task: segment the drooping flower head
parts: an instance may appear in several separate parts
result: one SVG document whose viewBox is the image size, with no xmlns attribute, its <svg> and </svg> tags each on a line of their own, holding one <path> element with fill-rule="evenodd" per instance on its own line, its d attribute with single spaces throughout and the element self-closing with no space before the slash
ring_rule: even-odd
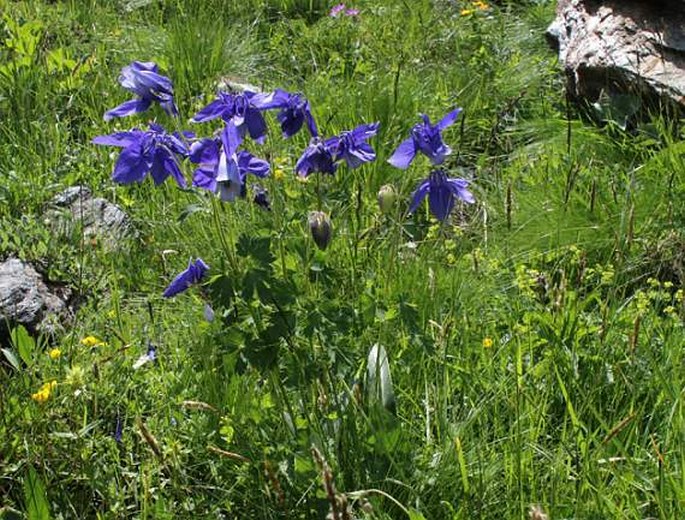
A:
<svg viewBox="0 0 685 520">
<path fill-rule="evenodd" d="M 150 123 L 147 131 L 136 129 L 129 131 L 97 136 L 91 141 L 95 144 L 119 147 L 123 148 L 115 165 L 112 178 L 116 182 L 123 184 L 143 181 L 146 175 L 150 172 L 156 185 L 161 184 L 170 174 L 182 188 L 187 185 L 179 166 L 179 159 L 188 156 L 188 149 L 182 137 L 178 133 L 171 134 L 166 132 L 163 127 L 155 123 Z"/>
<path fill-rule="evenodd" d="M 410 137 L 400 144 L 388 161 L 392 165 L 401 169 L 407 169 L 419 151 L 428 157 L 434 165 L 439 165 L 443 163 L 447 155 L 451 154 L 451 148 L 443 142 L 441 131 L 453 124 L 461 111 L 460 107 L 446 114 L 436 125 L 431 125 L 430 120 L 427 115 L 421 114 L 422 122 L 415 125 L 411 130 Z"/>
<path fill-rule="evenodd" d="M 256 184 L 252 185 L 253 198 L 253 202 L 267 211 L 271 211 L 271 205 L 268 194 L 268 190 Z"/>
<path fill-rule="evenodd" d="M 302 127 L 306 123 L 308 129 L 312 137 L 318 136 L 318 132 L 316 124 L 312 114 L 310 105 L 308 101 L 302 94 L 296 93 L 290 93 L 281 89 L 276 89 L 273 93 L 267 94 L 258 94 L 252 98 L 253 105 L 261 110 L 276 109 L 280 109 L 277 117 L 284 137 L 288 138 L 296 134 Z"/>
<path fill-rule="evenodd" d="M 227 123 L 232 122 L 238 129 L 241 136 L 248 132 L 250 137 L 259 143 L 263 142 L 268 128 L 259 108 L 253 103 L 256 93 L 247 90 L 242 93 L 235 93 L 219 92 L 217 98 L 195 115 L 192 119 L 193 122 L 205 122 L 220 117 Z"/>
<path fill-rule="evenodd" d="M 308 216 L 308 221 L 310 232 L 315 243 L 320 250 L 325 250 L 329 244 L 332 234 L 332 225 L 329 217 L 323 211 L 311 211 Z"/>
<path fill-rule="evenodd" d="M 337 165 L 330 149 L 326 142 L 317 137 L 312 139 L 310 143 L 296 163 L 295 170 L 301 177 L 306 177 L 312 173 L 316 172 L 334 174 L 337 169 Z"/>
<path fill-rule="evenodd" d="M 155 63 L 134 61 L 129 65 L 122 68 L 119 78 L 119 83 L 126 89 L 133 92 L 138 98 L 127 101 L 105 113 L 104 118 L 106 122 L 116 117 L 124 117 L 147 110 L 153 102 L 157 102 L 169 115 L 178 116 L 178 110 L 174 102 L 172 82 L 169 78 L 158 73 L 158 68 Z"/>
<path fill-rule="evenodd" d="M 199 164 L 194 173 L 193 186 L 200 187 L 219 194 L 220 198 L 224 201 L 232 201 L 239 196 L 244 196 L 246 189 L 246 177 L 248 173 L 260 177 L 264 177 L 268 175 L 270 167 L 268 162 L 258 158 L 246 151 L 236 151 L 240 142 L 235 125 L 228 123 L 221 134 L 221 138 L 211 139 L 203 139 L 194 143 L 190 150 L 190 161 Z"/>
<path fill-rule="evenodd" d="M 416 210 L 427 194 L 429 198 L 429 207 L 431 212 L 438 220 L 443 221 L 447 218 L 454 206 L 455 200 L 459 199 L 470 204 L 475 202 L 473 195 L 468 189 L 469 181 L 459 178 L 448 178 L 445 172 L 441 170 L 435 170 L 430 173 L 428 178 L 421 182 L 412 196 L 412 201 L 409 212 L 412 213 Z"/>
<path fill-rule="evenodd" d="M 165 290 L 162 296 L 169 298 L 186 290 L 194 284 L 199 283 L 204 277 L 209 269 L 209 267 L 202 259 L 198 258 L 194 263 L 191 259 L 186 270 L 177 275 Z"/>
<path fill-rule="evenodd" d="M 375 160 L 376 154 L 366 140 L 376 135 L 379 127 L 379 122 L 368 124 L 363 124 L 350 131 L 343 131 L 339 136 L 335 136 L 325 141 L 325 145 L 331 152 L 335 161 L 344 159 L 348 167 L 352 169 L 360 166 L 364 163 Z"/>
</svg>

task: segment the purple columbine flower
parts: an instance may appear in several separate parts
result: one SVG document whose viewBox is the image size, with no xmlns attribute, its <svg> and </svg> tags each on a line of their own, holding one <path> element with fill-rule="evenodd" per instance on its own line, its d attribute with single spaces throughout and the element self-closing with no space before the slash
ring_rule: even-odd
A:
<svg viewBox="0 0 685 520">
<path fill-rule="evenodd" d="M 429 207 L 432 214 L 440 221 L 444 221 L 453 209 L 455 200 L 460 199 L 469 204 L 474 203 L 475 199 L 473 195 L 467 188 L 470 182 L 460 178 L 448 178 L 445 172 L 441 170 L 435 170 L 430 173 L 428 178 L 421 182 L 412 196 L 412 201 L 409 212 L 413 213 L 428 194 L 429 200 Z"/>
<path fill-rule="evenodd" d="M 247 90 L 242 93 L 235 94 L 223 92 L 219 92 L 217 98 L 195 115 L 192 119 L 193 122 L 205 122 L 220 117 L 227 123 L 233 122 L 242 136 L 249 132 L 250 137 L 259 143 L 263 143 L 267 130 L 266 122 L 258 107 L 254 104 L 256 93 Z"/>
<path fill-rule="evenodd" d="M 431 125 L 430 120 L 427 115 L 421 114 L 423 122 L 415 125 L 411 131 L 411 136 L 400 144 L 388 161 L 392 165 L 401 169 L 407 169 L 419 151 L 428 157 L 434 165 L 439 165 L 443 163 L 446 156 L 451 153 L 451 148 L 445 144 L 442 138 L 441 131 L 453 124 L 457 118 L 462 109 L 458 108 L 445 115 L 436 125 Z"/>
<path fill-rule="evenodd" d="M 368 124 L 363 124 L 350 131 L 343 131 L 339 136 L 335 136 L 325 141 L 325 145 L 331 152 L 335 161 L 344 159 L 350 169 L 360 167 L 364 163 L 376 160 L 376 154 L 366 140 L 376 135 L 379 127 L 379 122 Z"/>
<path fill-rule="evenodd" d="M 302 94 L 296 93 L 290 93 L 281 89 L 276 89 L 273 93 L 267 94 L 258 94 L 252 98 L 253 105 L 261 110 L 276 109 L 277 107 L 280 111 L 277 116 L 284 137 L 288 138 L 296 134 L 302 127 L 306 123 L 308 129 L 312 137 L 316 137 L 318 133 L 317 127 L 311 111 L 310 105 L 308 101 Z"/>
<path fill-rule="evenodd" d="M 326 142 L 317 137 L 310 139 L 310 143 L 296 163 L 295 170 L 301 177 L 306 177 L 312 173 L 316 172 L 334 174 L 337 169 L 337 165 L 333 156 L 332 151 Z"/>
<path fill-rule="evenodd" d="M 150 172 L 156 185 L 162 184 L 170 174 L 182 188 L 187 185 L 179 166 L 178 157 L 186 157 L 188 153 L 188 148 L 179 134 L 169 134 L 158 124 L 150 123 L 147 131 L 136 129 L 129 131 L 97 136 L 91 141 L 95 144 L 119 147 L 123 148 L 115 165 L 112 178 L 116 182 L 123 184 L 143 181 L 146 175 Z"/>
<path fill-rule="evenodd" d="M 190 161 L 200 165 L 194 172 L 193 186 L 200 187 L 219 194 L 222 201 L 234 201 L 236 197 L 245 195 L 246 187 L 246 177 L 248 173 L 261 177 L 267 176 L 270 169 L 268 162 L 255 157 L 247 151 L 237 151 L 237 130 L 229 122 L 218 139 L 203 139 L 194 143 L 190 150 Z"/>
<path fill-rule="evenodd" d="M 124 117 L 147 110 L 153 102 L 157 102 L 169 115 L 178 116 L 178 110 L 174 102 L 173 93 L 173 86 L 171 80 L 165 76 L 159 74 L 157 65 L 152 62 L 144 62 L 134 61 L 129 65 L 122 68 L 119 78 L 119 83 L 126 89 L 136 94 L 137 98 L 125 102 L 104 114 L 104 120 L 108 121 L 116 117 Z"/>
<path fill-rule="evenodd" d="M 190 286 L 199 282 L 203 279 L 209 269 L 209 267 L 202 259 L 198 258 L 194 263 L 191 258 L 188 268 L 175 277 L 163 293 L 163 296 L 168 298 L 187 290 Z M 148 350 L 148 356 L 151 354 Z"/>
</svg>

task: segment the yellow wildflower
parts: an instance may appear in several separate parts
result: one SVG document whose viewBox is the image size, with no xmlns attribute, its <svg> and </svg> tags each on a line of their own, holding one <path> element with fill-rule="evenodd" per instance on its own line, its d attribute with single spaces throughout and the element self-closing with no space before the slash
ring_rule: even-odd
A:
<svg viewBox="0 0 685 520">
<path fill-rule="evenodd" d="M 273 178 L 277 181 L 281 181 L 284 178 L 285 174 L 283 169 L 279 167 L 275 167 L 273 174 Z"/>
<path fill-rule="evenodd" d="M 493 342 L 492 338 L 488 337 L 485 337 L 482 342 L 483 348 L 488 349 L 492 347 L 493 346 Z"/>
<path fill-rule="evenodd" d="M 99 339 L 93 336 L 87 336 L 81 340 L 81 344 L 88 347 L 94 347 L 104 345 L 105 343 Z"/>
<path fill-rule="evenodd" d="M 59 359 L 61 355 L 61 350 L 58 348 L 54 348 L 50 350 L 48 354 L 50 358 L 50 359 L 55 360 Z"/>
<path fill-rule="evenodd" d="M 460 15 L 463 16 L 467 16 L 473 13 L 474 11 L 471 9 L 463 9 L 460 11 Z"/>
<path fill-rule="evenodd" d="M 52 381 L 44 383 L 39 390 L 35 393 L 31 395 L 32 399 L 39 403 L 43 403 L 49 399 L 52 392 L 57 386 L 57 382 L 53 379 Z"/>
<path fill-rule="evenodd" d="M 32 399 L 39 403 L 42 403 L 48 400 L 50 395 L 49 391 L 40 390 L 36 393 L 32 394 Z"/>
</svg>

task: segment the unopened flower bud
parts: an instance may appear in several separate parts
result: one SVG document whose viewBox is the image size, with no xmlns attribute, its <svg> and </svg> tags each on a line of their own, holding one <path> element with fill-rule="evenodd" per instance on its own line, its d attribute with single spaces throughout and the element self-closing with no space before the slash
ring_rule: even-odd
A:
<svg viewBox="0 0 685 520">
<path fill-rule="evenodd" d="M 381 213 L 388 214 L 392 209 L 396 201 L 396 193 L 394 187 L 391 185 L 385 185 L 380 188 L 378 195 L 378 202 Z"/>
<path fill-rule="evenodd" d="M 309 213 L 308 221 L 312 237 L 318 248 L 322 250 L 325 250 L 331 238 L 332 232 L 332 227 L 330 219 L 324 212 L 318 211 L 313 211 Z"/>
</svg>

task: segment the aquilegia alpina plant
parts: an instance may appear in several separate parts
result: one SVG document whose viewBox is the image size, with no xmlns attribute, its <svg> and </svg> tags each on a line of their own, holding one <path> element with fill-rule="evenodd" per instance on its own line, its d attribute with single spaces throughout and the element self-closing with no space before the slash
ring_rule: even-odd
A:
<svg viewBox="0 0 685 520">
<path fill-rule="evenodd" d="M 281 89 L 277 89 L 269 94 L 263 94 L 254 96 L 251 101 L 254 106 L 261 110 L 280 109 L 277 118 L 281 126 L 282 133 L 285 138 L 289 138 L 298 133 L 305 123 L 312 137 L 318 136 L 318 130 L 308 100 L 302 95 L 298 93 L 290 93 Z"/>
<path fill-rule="evenodd" d="M 242 93 L 234 93 L 219 92 L 216 99 L 201 110 L 192 118 L 192 122 L 206 122 L 221 117 L 225 123 L 233 122 L 243 137 L 247 132 L 252 139 L 261 144 L 265 138 L 267 130 L 266 123 L 260 109 L 255 104 L 257 94 L 247 90 Z"/>
<path fill-rule="evenodd" d="M 441 132 L 455 122 L 462 109 L 457 108 L 447 113 L 437 124 L 432 125 L 427 115 L 421 114 L 423 122 L 415 125 L 412 129 L 409 138 L 404 140 L 398 147 L 388 161 L 392 165 L 401 169 L 407 169 L 419 151 L 427 156 L 434 166 L 438 166 L 444 163 L 446 156 L 450 154 L 452 150 L 443 140 Z M 452 210 L 457 199 L 470 204 L 476 200 L 468 189 L 469 181 L 459 178 L 449 178 L 443 168 L 438 168 L 431 171 L 428 177 L 419 184 L 412 197 L 409 213 L 413 213 L 418 207 L 425 197 L 428 196 L 430 212 L 440 221 L 444 223 Z"/>
<path fill-rule="evenodd" d="M 472 194 L 467 188 L 469 182 L 460 178 L 448 178 L 445 172 L 441 168 L 431 172 L 426 180 L 422 181 L 412 195 L 412 201 L 409 212 L 413 213 L 427 195 L 429 199 L 429 207 L 432 214 L 440 221 L 444 221 L 453 209 L 455 201 L 458 199 L 470 204 L 476 202 Z"/>
<path fill-rule="evenodd" d="M 270 168 L 268 161 L 257 158 L 247 151 L 237 151 L 239 142 L 238 131 L 233 122 L 228 122 L 218 138 L 211 139 L 207 138 L 197 141 L 190 146 L 190 161 L 199 165 L 193 175 L 193 186 L 203 188 L 219 194 L 221 200 L 232 202 L 236 197 L 245 195 L 246 187 L 246 177 L 249 173 L 261 178 L 268 175 Z"/>
<path fill-rule="evenodd" d="M 176 295 L 186 290 L 203 279 L 210 267 L 200 258 L 197 258 L 194 263 L 191 258 L 187 269 L 178 274 L 165 290 L 162 295 L 168 298 Z"/>
<path fill-rule="evenodd" d="M 221 92 L 192 118 L 193 122 L 200 123 L 220 118 L 225 125 L 211 138 L 196 138 L 192 132 L 170 133 L 155 122 L 150 122 L 147 130 L 135 129 L 94 137 L 92 143 L 122 148 L 114 167 L 112 177 L 115 182 L 125 184 L 143 181 L 149 173 L 157 186 L 172 176 L 179 186 L 186 187 L 186 182 L 181 167 L 181 161 L 186 158 L 196 165 L 191 186 L 217 193 L 223 202 L 246 196 L 248 174 L 263 178 L 271 172 L 269 163 L 246 150 L 239 150 L 246 134 L 260 144 L 266 139 L 267 127 L 263 112 L 267 110 L 279 110 L 276 116 L 283 138 L 290 138 L 306 127 L 312 139 L 295 164 L 295 172 L 304 178 L 315 172 L 334 174 L 342 161 L 352 170 L 376 159 L 376 153 L 368 141 L 379 133 L 379 122 L 366 123 L 328 138 L 321 137 L 309 102 L 304 95 L 276 89 L 269 93 L 244 92 L 240 93 Z M 409 211 L 413 213 L 427 196 L 430 210 L 439 221 L 446 220 L 458 199 L 469 204 L 475 202 L 467 180 L 449 177 L 441 166 L 452 150 L 443 140 L 442 131 L 456 121 L 461 109 L 457 108 L 447 113 L 435 126 L 425 114 L 421 114 L 422 121 L 414 125 L 408 138 L 401 142 L 387 162 L 398 168 L 407 169 L 420 151 L 436 166 L 418 186 L 413 195 Z M 179 115 L 173 96 L 173 86 L 170 79 L 159 74 L 157 64 L 135 61 L 122 69 L 119 80 L 122 86 L 138 96 L 105 113 L 105 120 L 146 111 L 155 101 L 170 115 Z M 200 282 L 210 268 L 198 257 L 170 283 L 162 295 L 171 297 Z M 308 221 L 313 240 L 320 249 L 326 249 L 331 239 L 332 225 L 329 217 L 320 210 L 309 213 Z M 391 185 L 385 185 L 378 193 L 379 208 L 384 213 L 391 212 L 397 194 Z M 253 185 L 253 201 L 264 209 L 271 210 L 267 190 L 258 185 Z M 342 4 L 333 9 L 332 14 L 340 14 L 345 9 Z"/>
<path fill-rule="evenodd" d="M 296 173 L 302 177 L 306 177 L 312 173 L 318 172 L 322 173 L 333 174 L 336 172 L 338 165 L 336 164 L 330 149 L 326 145 L 325 141 L 318 137 L 313 137 L 308 146 L 298 160 L 295 166 Z"/>
<path fill-rule="evenodd" d="M 370 124 L 363 124 L 351 131 L 344 131 L 339 135 L 324 140 L 315 135 L 296 164 L 295 170 L 300 176 L 305 177 L 315 172 L 334 174 L 338 166 L 337 162 L 344 159 L 349 168 L 356 168 L 367 162 L 375 161 L 376 153 L 366 141 L 377 134 L 379 123 Z"/>
<path fill-rule="evenodd" d="M 123 148 L 115 165 L 112 177 L 114 181 L 123 184 L 143 181 L 146 175 L 150 172 L 156 185 L 161 184 L 170 175 L 175 179 L 179 186 L 186 187 L 186 182 L 179 165 L 179 159 L 188 156 L 188 149 L 182 137 L 178 133 L 171 134 L 167 133 L 162 126 L 151 122 L 147 131 L 136 129 L 129 131 L 97 136 L 91 141 L 95 144 L 119 147 Z"/>
<path fill-rule="evenodd" d="M 175 104 L 173 94 L 173 88 L 171 80 L 165 76 L 159 74 L 157 65 L 152 62 L 144 62 L 134 61 L 130 65 L 123 67 L 119 79 L 121 86 L 139 96 L 135 99 L 127 101 L 105 113 L 104 118 L 107 122 L 116 117 L 123 117 L 142 112 L 148 109 L 156 101 L 169 115 L 178 116 L 178 110 Z"/>
<path fill-rule="evenodd" d="M 357 168 L 364 163 L 373 161 L 377 158 L 375 152 L 366 141 L 377 134 L 380 123 L 377 122 L 369 124 L 363 124 L 350 131 L 344 131 L 339 135 L 326 140 L 326 145 L 333 155 L 334 160 L 338 161 L 344 159 L 349 169 Z"/>
<path fill-rule="evenodd" d="M 421 114 L 423 122 L 415 125 L 410 132 L 410 137 L 402 142 L 395 151 L 388 161 L 392 165 L 401 169 L 407 169 L 419 151 L 428 157 L 434 165 L 439 165 L 443 163 L 447 155 L 451 154 L 451 148 L 443 142 L 441 131 L 450 126 L 455 122 L 462 109 L 458 108 L 446 114 L 436 125 L 431 125 L 430 120 L 427 115 Z"/>
</svg>

